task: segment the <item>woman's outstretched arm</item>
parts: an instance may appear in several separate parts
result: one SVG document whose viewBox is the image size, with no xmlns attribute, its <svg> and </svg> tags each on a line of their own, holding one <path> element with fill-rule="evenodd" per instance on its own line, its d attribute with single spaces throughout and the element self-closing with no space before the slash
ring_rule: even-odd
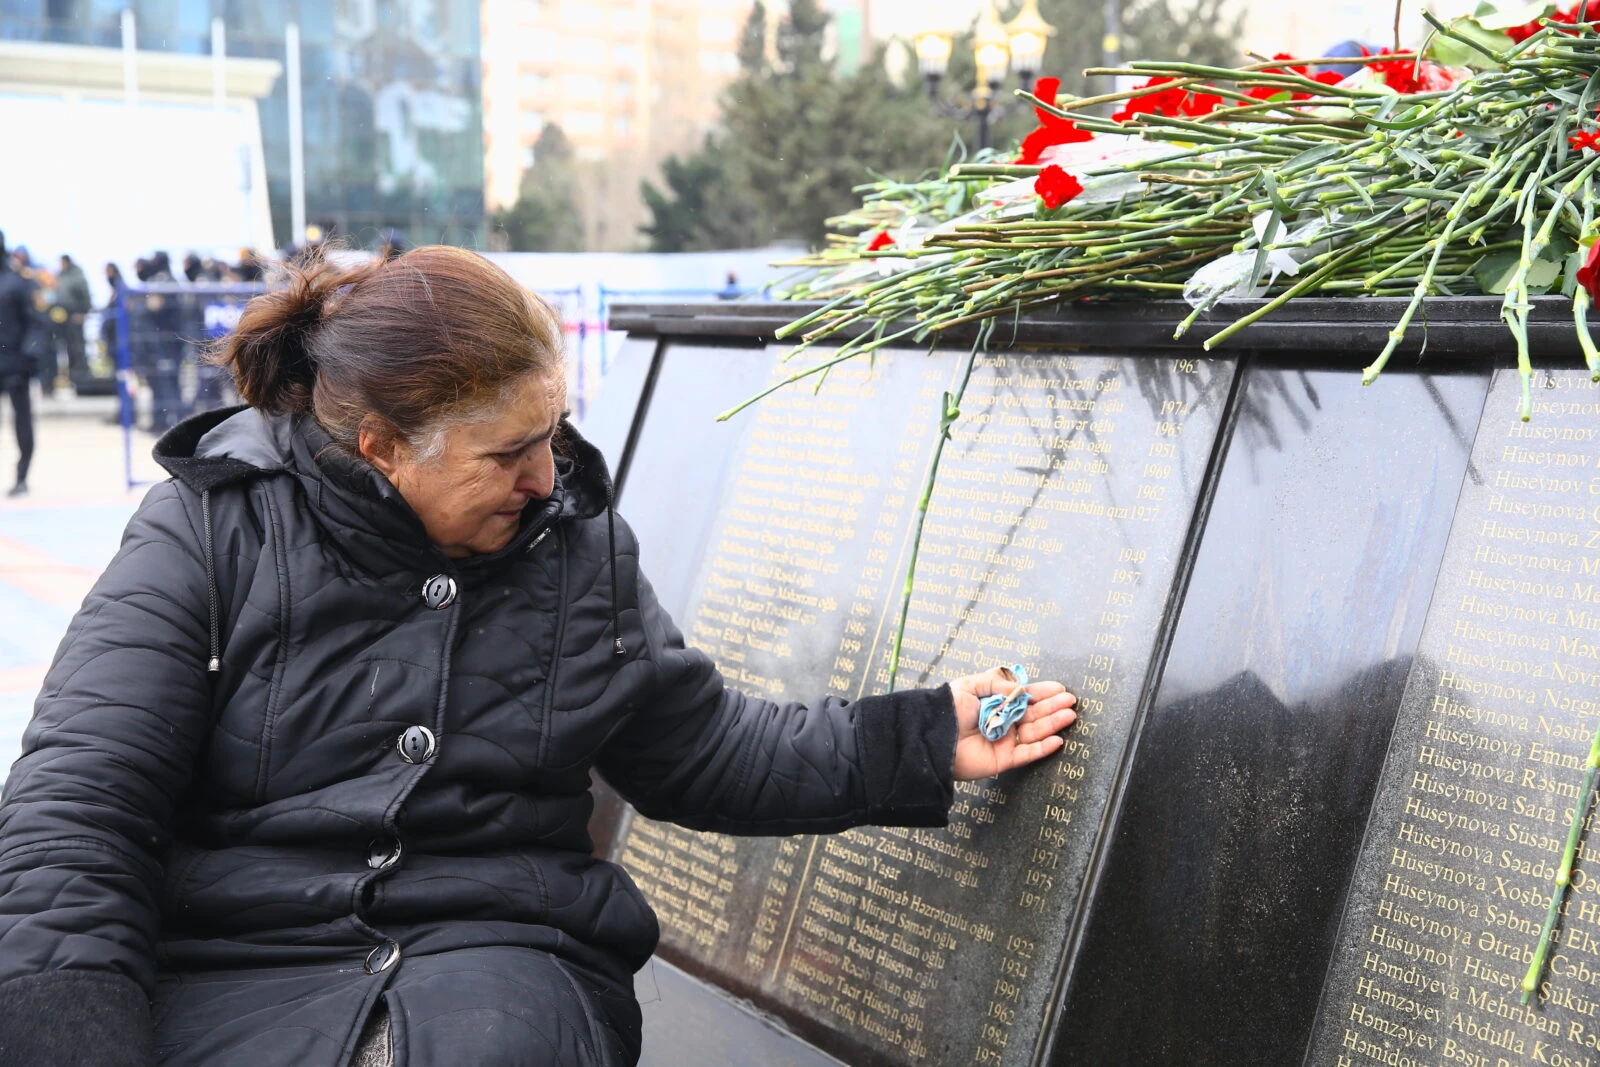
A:
<svg viewBox="0 0 1600 1067">
<path fill-rule="evenodd" d="M 978 733 L 978 698 L 1013 688 L 997 671 L 965 677 L 937 689 L 907 690 L 851 702 L 834 696 L 808 703 L 774 703 L 729 688 L 707 656 L 685 643 L 641 574 L 637 594 L 653 673 L 637 684 L 634 712 L 600 756 L 599 770 L 641 813 L 696 828 L 746 834 L 826 833 L 862 824 L 944 826 L 957 778 L 987 777 L 1049 755 L 1063 745 L 1057 735 L 1073 721 L 1072 698 L 1058 683 L 1042 682 L 1029 687 L 1035 701 L 1019 728 L 994 744 Z"/>
</svg>

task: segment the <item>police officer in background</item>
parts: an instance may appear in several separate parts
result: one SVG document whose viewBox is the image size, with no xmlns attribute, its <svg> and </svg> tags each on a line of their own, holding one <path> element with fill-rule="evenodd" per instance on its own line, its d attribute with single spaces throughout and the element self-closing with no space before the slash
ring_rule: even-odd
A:
<svg viewBox="0 0 1600 1067">
<path fill-rule="evenodd" d="M 15 433 L 19 451 L 16 481 L 7 495 L 14 498 L 27 494 L 27 476 L 34 449 L 34 427 L 31 403 L 31 380 L 35 372 L 35 362 L 31 353 L 32 335 L 37 326 L 32 283 L 11 269 L 6 250 L 4 234 L 0 232 L 0 389 L 10 401 L 15 420 Z"/>
<path fill-rule="evenodd" d="M 63 253 L 60 257 L 60 269 L 56 278 L 53 317 L 57 311 L 63 316 L 60 326 L 70 379 L 75 389 L 79 389 L 88 376 L 86 356 L 85 325 L 92 303 L 90 289 L 83 271 L 70 256 Z"/>
<path fill-rule="evenodd" d="M 132 327 L 135 369 L 150 387 L 152 399 L 152 433 L 163 434 L 188 413 L 183 406 L 181 383 L 181 368 L 184 352 L 179 306 L 172 292 L 148 292 L 144 299 L 144 328 Z M 167 252 L 157 251 L 147 260 L 140 259 L 135 267 L 139 280 L 148 286 L 175 282 Z"/>
</svg>

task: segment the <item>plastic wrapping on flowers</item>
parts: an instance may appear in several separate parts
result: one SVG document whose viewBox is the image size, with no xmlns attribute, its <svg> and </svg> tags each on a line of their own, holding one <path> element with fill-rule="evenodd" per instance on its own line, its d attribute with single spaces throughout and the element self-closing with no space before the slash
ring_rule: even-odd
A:
<svg viewBox="0 0 1600 1067">
<path fill-rule="evenodd" d="M 1087 98 L 1058 98 L 1058 82 L 1043 78 L 1029 95 L 1040 123 L 1016 153 L 983 153 L 922 182 L 865 185 L 862 209 L 830 222 L 837 232 L 822 252 L 795 262 L 811 270 L 784 295 L 827 302 L 786 327 L 781 336 L 840 344 L 828 359 L 794 374 L 793 381 L 889 343 L 928 339 L 950 328 L 1074 298 L 1152 295 L 1185 298 L 1193 309 L 1179 335 L 1203 313 L 1226 314 L 1229 301 L 1264 299 L 1205 341 L 1214 348 L 1296 296 L 1409 296 L 1385 347 L 1363 372 L 1370 383 L 1396 350 L 1426 296 L 1498 294 L 1527 388 L 1532 373 L 1526 327 L 1533 295 L 1562 292 L 1572 299 L 1574 327 L 1592 373 L 1600 380 L 1600 355 L 1587 329 L 1588 306 L 1600 293 L 1600 225 L 1593 207 L 1600 161 L 1600 0 L 1592 13 L 1544 4 L 1444 23 L 1426 14 L 1432 34 L 1420 51 L 1300 61 L 1286 56 L 1230 70 L 1180 62 L 1142 62 L 1087 73 L 1143 79 L 1135 89 Z M 1356 72 L 1343 79 L 1326 68 L 1336 65 Z"/>
</svg>

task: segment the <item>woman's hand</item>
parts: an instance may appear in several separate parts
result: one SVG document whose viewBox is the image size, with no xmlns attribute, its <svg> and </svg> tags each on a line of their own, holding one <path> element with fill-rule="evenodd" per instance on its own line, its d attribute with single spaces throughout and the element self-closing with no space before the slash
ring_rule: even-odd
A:
<svg viewBox="0 0 1600 1067">
<path fill-rule="evenodd" d="M 954 764 L 954 777 L 958 780 L 973 780 L 989 777 L 1033 762 L 1060 750 L 1065 743 L 1060 734 L 1076 719 L 1074 695 L 1067 692 L 1062 684 L 1052 681 L 1035 682 L 1026 687 L 1033 700 L 1020 722 L 998 741 L 990 742 L 983 736 L 978 723 L 980 699 L 990 695 L 1009 695 L 1017 683 L 1003 667 L 950 681 L 958 720 L 958 733 Z"/>
</svg>

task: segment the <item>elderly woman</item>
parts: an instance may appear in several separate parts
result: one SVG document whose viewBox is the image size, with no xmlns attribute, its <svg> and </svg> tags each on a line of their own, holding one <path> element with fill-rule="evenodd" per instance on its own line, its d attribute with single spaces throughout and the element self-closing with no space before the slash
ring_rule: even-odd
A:
<svg viewBox="0 0 1600 1067">
<path fill-rule="evenodd" d="M 162 438 L 156 455 L 173 477 L 148 493 L 113 560 L 70 627 L 47 679 L 0 809 L 0 1062 L 9 1065 L 629 1064 L 639 1056 L 640 1018 L 629 980 L 656 945 L 657 921 L 624 871 L 591 855 L 589 773 L 593 766 L 645 815 L 741 834 L 818 833 L 864 824 L 942 826 L 956 779 L 988 776 L 1058 751 L 1073 699 L 1055 682 L 1032 685 L 1035 702 L 1016 733 L 992 745 L 975 728 L 979 697 L 1005 686 L 997 673 L 861 700 L 778 705 L 730 690 L 706 656 L 686 647 L 637 567 L 638 543 L 613 510 L 604 460 L 565 422 L 560 330 L 548 309 L 480 256 L 433 246 L 350 272 L 319 263 L 291 270 L 287 285 L 253 300 L 219 356 L 250 406 L 193 417 Z"/>
</svg>

